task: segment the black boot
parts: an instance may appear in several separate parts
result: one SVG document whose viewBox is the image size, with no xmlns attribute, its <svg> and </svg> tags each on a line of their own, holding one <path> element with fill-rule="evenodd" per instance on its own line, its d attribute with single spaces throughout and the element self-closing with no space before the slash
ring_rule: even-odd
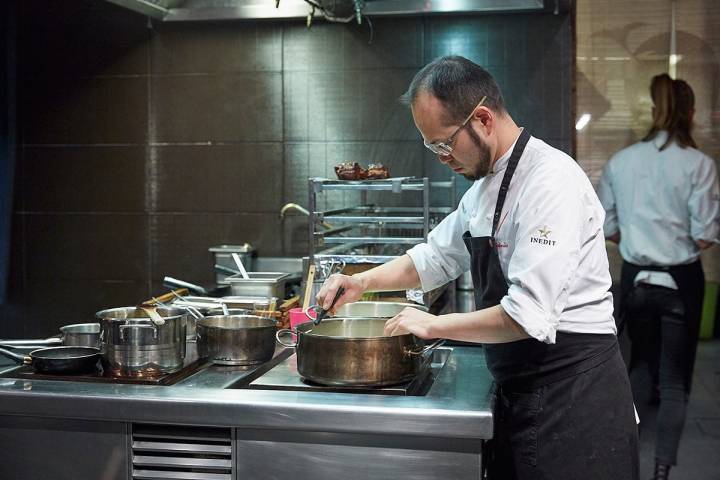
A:
<svg viewBox="0 0 720 480">
<path fill-rule="evenodd" d="M 671 466 L 659 463 L 655 463 L 655 467 L 654 474 L 651 480 L 669 480 L 669 473 Z"/>
</svg>

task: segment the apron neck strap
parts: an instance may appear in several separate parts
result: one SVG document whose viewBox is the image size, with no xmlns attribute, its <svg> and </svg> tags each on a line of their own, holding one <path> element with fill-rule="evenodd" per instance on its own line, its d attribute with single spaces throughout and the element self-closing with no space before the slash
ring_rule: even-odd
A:
<svg viewBox="0 0 720 480">
<path fill-rule="evenodd" d="M 494 238 L 511 180 L 521 157 L 530 138 L 530 135 L 527 129 L 523 129 L 520 134 L 516 142 L 513 150 L 508 162 L 499 191 L 494 214 L 493 219 L 492 231 L 491 236 Z"/>
</svg>

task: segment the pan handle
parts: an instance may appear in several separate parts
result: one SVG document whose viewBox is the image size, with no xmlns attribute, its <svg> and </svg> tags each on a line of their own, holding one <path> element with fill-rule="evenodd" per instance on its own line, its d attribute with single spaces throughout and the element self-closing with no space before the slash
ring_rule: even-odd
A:
<svg viewBox="0 0 720 480">
<path fill-rule="evenodd" d="M 57 337 L 50 337 L 52 338 L 32 340 L 31 339 L 23 340 L 0 340 L 0 345 L 15 346 L 33 346 L 40 345 L 47 346 L 58 345 L 62 345 L 64 339 Z"/>
<path fill-rule="evenodd" d="M 415 355 L 422 356 L 431 351 L 434 350 L 440 346 L 445 342 L 445 339 L 437 339 L 436 341 L 420 350 L 416 350 L 406 349 L 405 353 L 409 356 L 413 356 Z"/>
<path fill-rule="evenodd" d="M 14 353 L 0 347 L 0 354 L 4 356 L 19 362 L 21 364 L 27 364 L 31 363 L 31 357 Z"/>
<path fill-rule="evenodd" d="M 119 332 L 120 340 L 125 340 L 125 330 L 130 329 L 134 329 L 138 330 L 143 329 L 151 329 L 153 332 L 153 339 L 157 339 L 157 330 L 156 326 L 152 325 L 145 325 L 141 324 L 137 325 L 136 324 L 130 325 L 127 324 L 119 326 Z"/>
<path fill-rule="evenodd" d="M 285 347 L 290 348 L 295 348 L 297 344 L 297 342 L 295 342 L 291 344 L 285 343 L 281 338 L 282 335 L 287 335 L 294 336 L 295 334 L 294 330 L 288 329 L 281 329 L 276 332 L 275 336 L 277 342 Z"/>
</svg>

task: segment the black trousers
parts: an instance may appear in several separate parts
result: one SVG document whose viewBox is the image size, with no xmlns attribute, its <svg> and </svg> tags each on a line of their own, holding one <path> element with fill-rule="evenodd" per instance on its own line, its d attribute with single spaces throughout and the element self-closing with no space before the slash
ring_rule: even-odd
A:
<svg viewBox="0 0 720 480">
<path fill-rule="evenodd" d="M 663 287 L 640 284 L 634 288 L 628 297 L 626 305 L 626 314 L 628 331 L 632 344 L 630 367 L 630 378 L 635 400 L 642 414 L 646 405 L 652 401 L 655 385 L 659 387 L 659 409 L 657 417 L 656 450 L 655 455 L 658 462 L 669 465 L 675 465 L 677 460 L 677 452 L 686 416 L 686 409 L 688 398 L 685 387 L 690 381 L 687 377 L 689 371 L 688 364 L 690 357 L 688 337 L 689 331 L 684 319 L 684 307 L 678 291 Z"/>
<path fill-rule="evenodd" d="M 495 410 L 495 434 L 489 450 L 488 477 L 492 480 L 572 480 L 634 480 L 638 478 L 638 437 L 627 371 L 618 349 L 607 361 L 587 371 L 540 387 L 527 390 L 499 388 Z"/>
</svg>

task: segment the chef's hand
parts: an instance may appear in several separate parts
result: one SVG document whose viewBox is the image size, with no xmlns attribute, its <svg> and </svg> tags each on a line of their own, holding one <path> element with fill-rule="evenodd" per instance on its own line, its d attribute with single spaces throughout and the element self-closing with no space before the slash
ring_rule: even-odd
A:
<svg viewBox="0 0 720 480">
<path fill-rule="evenodd" d="M 397 315 L 386 322 L 384 330 L 385 335 L 399 335 L 411 333 L 420 338 L 425 339 L 435 338 L 436 336 L 431 333 L 431 326 L 437 321 L 438 317 L 415 308 L 407 307 Z"/>
<path fill-rule="evenodd" d="M 328 310 L 332 304 L 338 289 L 342 287 L 346 290 L 335 304 L 333 310 L 347 303 L 358 301 L 364 292 L 364 287 L 361 281 L 355 277 L 341 274 L 334 274 L 327 278 L 316 296 L 316 302 L 323 309 Z"/>
</svg>

